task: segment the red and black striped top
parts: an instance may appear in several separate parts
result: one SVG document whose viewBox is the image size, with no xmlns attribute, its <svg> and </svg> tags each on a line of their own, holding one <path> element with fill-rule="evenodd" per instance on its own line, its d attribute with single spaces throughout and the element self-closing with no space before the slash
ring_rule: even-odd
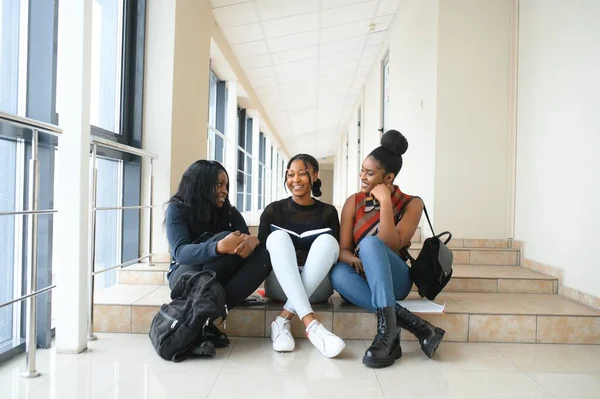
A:
<svg viewBox="0 0 600 399">
<path fill-rule="evenodd" d="M 368 236 L 377 234 L 380 220 L 380 213 L 379 208 L 374 206 L 374 202 L 372 197 L 368 197 L 367 194 L 360 192 L 355 195 L 355 218 L 353 230 L 354 245 L 356 249 L 362 239 Z M 413 198 L 412 196 L 402 193 L 398 186 L 394 186 L 395 190 L 392 194 L 392 205 L 395 223 L 399 221 L 402 216 L 402 212 L 405 204 Z"/>
</svg>

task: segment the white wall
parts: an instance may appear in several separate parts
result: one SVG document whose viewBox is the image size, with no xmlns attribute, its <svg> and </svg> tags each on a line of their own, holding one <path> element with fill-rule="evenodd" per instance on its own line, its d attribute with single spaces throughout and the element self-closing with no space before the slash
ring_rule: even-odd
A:
<svg viewBox="0 0 600 399">
<path fill-rule="evenodd" d="M 597 20 L 600 15 L 600 2 L 593 0 L 581 0 L 577 2 L 538 0 L 521 1 L 519 32 L 519 67 L 516 238 L 524 241 L 524 257 L 545 264 L 565 269 L 565 285 L 600 297 L 600 274 L 597 237 L 600 224 L 600 191 L 598 187 L 600 164 L 598 153 L 600 146 L 600 25 Z"/>
<path fill-rule="evenodd" d="M 403 191 L 409 194 L 421 196 L 430 210 L 430 214 L 434 214 L 434 180 L 436 121 L 437 110 L 436 103 L 438 36 L 438 1 L 433 0 L 419 1 L 407 0 L 401 2 L 398 12 L 389 36 L 390 83 L 389 128 L 398 130 L 406 136 L 409 146 L 403 158 L 404 163 L 396 182 Z"/>
<path fill-rule="evenodd" d="M 321 192 L 322 190 L 322 195 L 320 198 L 321 201 L 326 203 L 333 204 L 333 169 L 321 167 L 319 173 L 319 177 L 322 183 Z"/>
<path fill-rule="evenodd" d="M 375 148 L 380 145 L 381 111 L 382 102 L 381 93 L 381 62 L 389 50 L 390 74 L 390 103 L 388 120 L 389 128 L 398 130 L 406 136 L 409 142 L 409 149 L 404 158 L 404 166 L 395 182 L 406 192 L 421 196 L 429 202 L 433 202 L 434 165 L 437 63 L 437 20 L 438 4 L 437 0 L 414 1 L 406 0 L 400 3 L 398 11 L 388 33 L 385 41 L 370 73 L 364 89 L 364 95 L 362 129 L 362 159 L 358 159 L 357 154 L 358 148 L 352 144 L 356 139 L 356 111 L 348 127 L 351 139 L 351 146 L 348 168 L 341 170 L 347 180 L 347 187 L 343 200 L 358 190 L 358 172 L 364 158 Z"/>
<path fill-rule="evenodd" d="M 511 0 L 478 1 L 474 0 L 439 1 L 439 47 L 437 90 L 437 121 L 435 175 L 435 225 L 437 229 L 451 230 L 455 237 L 470 238 L 507 238 L 507 201 L 509 158 L 508 154 L 509 104 L 511 33 Z"/>
<path fill-rule="evenodd" d="M 389 30 L 384 44 L 364 87 L 364 156 L 379 145 L 381 121 L 381 62 L 388 51 L 390 67 L 389 81 L 390 93 L 388 128 L 399 130 L 407 137 L 410 146 L 404 157 L 404 165 L 396 181 L 403 191 L 423 198 L 438 230 L 449 230 L 458 238 L 505 238 L 512 234 L 512 187 L 511 173 L 514 169 L 514 147 L 509 144 L 515 127 L 511 122 L 514 106 L 511 88 L 515 81 L 512 63 L 516 51 L 515 20 L 516 0 L 497 0 L 493 1 L 459 0 L 448 1 L 430 0 L 416 1 L 402 0 Z M 342 169 L 340 179 L 349 181 L 348 170 Z M 345 198 L 354 191 L 346 183 Z M 352 151 L 348 166 L 355 165 Z M 352 135 L 351 121 L 347 131 Z"/>
</svg>

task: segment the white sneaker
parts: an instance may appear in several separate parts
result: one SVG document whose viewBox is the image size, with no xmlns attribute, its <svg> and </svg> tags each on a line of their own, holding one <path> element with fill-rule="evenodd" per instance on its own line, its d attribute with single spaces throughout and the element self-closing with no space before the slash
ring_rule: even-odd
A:
<svg viewBox="0 0 600 399">
<path fill-rule="evenodd" d="M 290 329 L 290 320 L 280 316 L 277 316 L 271 325 L 271 338 L 273 342 L 273 349 L 278 352 L 290 352 L 294 350 L 295 346 L 295 342 Z"/>
<path fill-rule="evenodd" d="M 330 332 L 321 324 L 317 320 L 313 320 L 306 329 L 307 336 L 311 343 L 325 356 L 329 358 L 333 358 L 340 354 L 345 347 L 345 344 L 343 340 L 334 334 Z"/>
</svg>

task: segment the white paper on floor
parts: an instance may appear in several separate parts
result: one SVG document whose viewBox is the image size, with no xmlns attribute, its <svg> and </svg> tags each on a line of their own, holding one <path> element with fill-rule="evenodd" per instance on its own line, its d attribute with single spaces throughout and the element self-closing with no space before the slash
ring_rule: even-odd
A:
<svg viewBox="0 0 600 399">
<path fill-rule="evenodd" d="M 437 304 L 424 298 L 422 299 L 397 301 L 398 304 L 410 311 L 414 313 L 445 314 L 445 308 L 446 304 L 445 301 L 443 305 Z"/>
</svg>

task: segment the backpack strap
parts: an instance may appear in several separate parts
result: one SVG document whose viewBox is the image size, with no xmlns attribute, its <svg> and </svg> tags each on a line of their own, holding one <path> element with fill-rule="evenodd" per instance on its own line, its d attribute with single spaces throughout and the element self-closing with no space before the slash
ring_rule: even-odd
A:
<svg viewBox="0 0 600 399">
<path fill-rule="evenodd" d="M 423 205 L 423 207 L 427 221 L 433 235 L 435 236 L 435 233 L 429 216 L 424 202 L 422 198 L 418 196 L 414 196 L 408 200 L 402 207 L 400 213 L 399 211 L 399 215 L 403 215 L 405 211 L 405 209 L 408 205 L 413 199 L 418 198 L 422 201 Z"/>
</svg>

